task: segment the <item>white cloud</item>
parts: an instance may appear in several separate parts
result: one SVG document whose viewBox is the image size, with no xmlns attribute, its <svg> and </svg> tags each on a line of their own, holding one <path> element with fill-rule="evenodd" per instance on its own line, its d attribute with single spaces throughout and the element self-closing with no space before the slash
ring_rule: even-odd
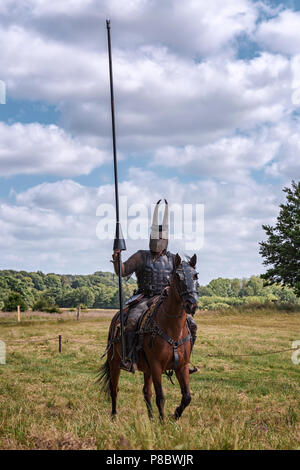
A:
<svg viewBox="0 0 300 470">
<path fill-rule="evenodd" d="M 94 215 L 96 208 L 96 201 L 95 199 L 96 193 L 94 188 L 85 187 L 71 180 L 63 180 L 53 183 L 43 183 L 33 187 L 21 193 L 16 193 L 16 200 L 18 204 L 22 206 L 33 207 L 40 206 L 46 209 L 52 209 L 67 214 L 77 214 Z"/>
<path fill-rule="evenodd" d="M 265 123 L 276 123 L 294 108 L 291 100 L 293 75 L 290 62 L 286 58 L 265 53 L 251 61 L 213 60 L 197 64 L 192 61 L 170 54 L 166 49 L 157 49 L 152 47 L 138 50 L 134 53 L 118 53 L 115 58 L 115 79 L 117 94 L 117 119 L 118 141 L 122 151 L 150 152 L 162 145 L 172 145 L 203 144 L 235 132 L 237 128 L 248 130 Z M 85 105 L 70 103 L 63 106 L 64 118 L 68 127 L 78 133 L 89 134 L 103 132 L 106 136 L 109 130 L 104 101 L 100 104 L 89 102 Z"/>
<path fill-rule="evenodd" d="M 253 170 L 258 170 L 262 168 L 274 158 L 277 152 L 279 145 L 279 141 L 268 140 L 268 134 L 264 131 L 261 135 L 255 135 L 250 137 L 242 136 L 236 136 L 229 138 L 223 138 L 212 143 L 199 147 L 190 145 L 183 148 L 169 146 L 160 148 L 155 154 L 153 164 L 186 171 L 195 176 L 205 175 L 211 177 L 231 181 L 241 182 L 248 178 Z"/>
<path fill-rule="evenodd" d="M 209 281 L 211 277 L 248 275 L 261 270 L 257 243 L 263 236 L 260 224 L 273 222 L 280 200 L 282 183 L 299 173 L 298 119 L 292 113 L 300 107 L 296 96 L 300 88 L 300 55 L 296 45 L 299 41 L 299 13 L 284 9 L 270 9 L 265 3 L 237 0 L 202 2 L 195 0 L 161 2 L 157 0 L 104 0 L 100 6 L 97 0 L 25 0 L 2 0 L 0 7 L 0 71 L 7 86 L 8 98 L 51 103 L 61 112 L 60 127 L 37 124 L 0 124 L 0 175 L 7 177 L 19 174 L 57 175 L 65 179 L 88 173 L 111 157 L 111 132 L 106 29 L 105 18 L 112 17 L 112 31 L 118 151 L 130 154 L 126 163 L 142 165 L 139 169 L 131 167 L 126 178 L 121 171 L 120 194 L 129 196 L 129 202 L 145 202 L 148 206 L 161 197 L 167 197 L 171 203 L 205 203 L 205 246 L 198 256 L 202 282 Z M 99 202 L 113 202 L 114 188 L 109 184 L 97 188 L 87 187 L 68 179 L 46 184 L 41 177 L 40 184 L 15 194 L 15 203 L 5 202 L 0 208 L 0 249 L 2 263 L 12 267 L 59 271 L 88 272 L 101 268 L 111 269 L 109 262 L 111 242 L 96 239 L 96 208 Z M 248 38 L 262 46 L 260 54 L 251 59 L 236 59 L 238 43 Z M 128 254 L 138 248 L 145 248 L 145 243 L 128 241 Z M 256 22 L 261 11 L 272 16 L 257 27 Z M 168 167 L 162 172 L 154 172 L 151 163 Z M 184 250 L 183 244 L 171 243 L 171 250 Z M 191 183 L 183 182 L 182 172 L 189 172 Z M 264 184 L 256 183 L 253 175 L 259 172 Z"/>
<path fill-rule="evenodd" d="M 300 175 L 300 152 L 299 119 L 294 118 L 294 119 L 288 122 L 284 121 L 278 124 L 272 131 L 274 138 L 278 140 L 281 144 L 275 159 L 271 163 L 267 165 L 265 170 L 268 175 L 282 179 L 283 177 L 287 180 L 295 179 L 299 179 Z"/>
<path fill-rule="evenodd" d="M 34 100 L 44 99 L 52 103 L 59 104 L 61 100 L 81 99 L 87 96 L 95 98 L 97 94 L 97 80 L 103 81 L 103 76 L 107 77 L 107 66 L 104 70 L 98 55 L 92 51 L 85 51 L 72 45 L 46 38 L 32 30 L 23 27 L 17 24 L 13 24 L 8 27 L 0 27 L 0 42 L 2 50 L 0 61 L 1 70 L 7 86 L 9 95 L 15 98 Z"/>
<path fill-rule="evenodd" d="M 96 236 L 96 227 L 99 220 L 96 214 L 96 207 L 101 203 L 114 203 L 114 189 L 112 184 L 97 188 L 88 188 L 69 180 L 35 186 L 24 192 L 16 193 L 16 203 L 4 203 L 0 207 L 1 233 L 5 234 L 0 249 L 0 255 L 3 263 L 7 256 L 17 256 L 16 261 L 11 260 L 10 267 L 37 269 L 60 272 L 91 272 L 100 268 L 111 270 L 109 260 L 112 247 L 112 240 L 98 240 Z M 224 185 L 208 180 L 183 184 L 178 178 L 162 178 L 151 172 L 144 172 L 136 168 L 132 168 L 128 179 L 120 184 L 120 195 L 128 195 L 128 204 L 137 203 L 145 203 L 148 207 L 162 197 L 166 197 L 170 204 L 201 203 L 205 205 L 205 241 L 203 249 L 197 251 L 201 282 L 208 282 L 212 277 L 223 276 L 244 276 L 250 273 L 262 272 L 261 261 L 258 252 L 258 241 L 263 238 L 262 223 L 272 223 L 278 211 L 278 205 L 281 197 L 273 186 L 262 186 L 252 182 L 240 184 L 235 183 Z M 129 240 L 127 242 L 128 251 L 124 254 L 124 259 L 138 249 L 145 249 L 149 245 L 147 240 Z M 170 250 L 184 254 L 186 250 L 184 241 L 170 240 Z"/>
<path fill-rule="evenodd" d="M 3 0 L 7 6 L 6 23 L 23 23 L 39 31 L 44 35 L 93 48 L 105 48 L 105 18 L 111 18 L 112 23 L 114 43 L 116 47 L 133 48 L 151 44 L 158 46 L 164 45 L 176 52 L 201 55 L 224 54 L 224 49 L 231 49 L 232 41 L 241 33 L 250 32 L 254 29 L 257 16 L 257 6 L 248 0 L 216 0 L 206 3 L 193 0 L 160 2 L 160 0 L 132 0 L 125 2 L 121 0 L 102 0 L 100 9 L 98 0 L 69 0 L 62 2 L 58 0 L 49 1 L 45 0 L 27 0 L 26 4 L 12 0 Z"/>
<path fill-rule="evenodd" d="M 54 125 L 44 126 L 38 123 L 26 124 L 22 124 L 18 123 L 10 125 L 0 122 L 0 176 L 10 176 L 18 174 L 52 174 L 57 175 L 70 176 L 90 173 L 96 167 L 106 162 L 108 157 L 106 153 L 90 146 L 81 144 L 77 139 L 73 138 L 62 129 Z"/>
<path fill-rule="evenodd" d="M 300 13 L 286 9 L 282 11 L 275 17 L 262 22 L 259 26 L 255 36 L 267 49 L 274 52 L 293 55 L 295 54 L 299 54 L 300 28 Z"/>
<path fill-rule="evenodd" d="M 248 129 L 261 123 L 278 121 L 293 108 L 291 97 L 293 90 L 293 73 L 290 61 L 282 56 L 265 53 L 249 61 L 236 60 L 232 55 L 216 55 L 212 52 L 200 63 L 194 62 L 194 56 L 187 51 L 168 46 L 167 38 L 175 38 L 181 45 L 186 39 L 184 34 L 175 34 L 167 28 L 162 39 L 155 42 L 156 35 L 154 31 L 148 42 L 132 43 L 130 47 L 123 44 L 117 35 L 113 48 L 118 142 L 120 150 L 126 152 L 152 150 L 164 145 L 199 145 L 232 133 L 238 128 Z M 43 100 L 56 105 L 61 112 L 62 125 L 74 135 L 84 136 L 86 142 L 93 146 L 95 138 L 100 138 L 107 149 L 110 139 L 110 122 L 108 68 L 105 33 L 99 44 L 99 50 L 70 42 L 64 37 L 46 36 L 29 21 L 26 25 L 13 24 L 0 28 L 0 43 L 5 44 L 0 60 L 9 96 L 22 99 Z M 201 21 L 205 21 L 213 37 L 231 31 L 231 40 L 237 33 L 230 23 L 237 21 L 239 31 L 248 32 L 247 22 L 252 22 L 253 5 L 243 0 L 236 2 L 221 2 L 217 0 L 200 8 L 199 2 L 175 2 L 170 25 L 184 10 L 189 30 L 192 23 L 198 31 L 199 43 L 206 45 L 213 42 L 202 37 L 206 30 L 201 27 Z M 44 17 L 51 20 L 55 5 L 50 7 L 44 2 L 29 2 L 32 8 L 30 19 Z M 150 29 L 155 17 L 144 16 L 150 7 L 150 2 L 133 3 L 131 7 L 138 10 Z M 81 1 L 67 18 L 71 19 L 82 11 Z M 87 7 L 87 15 L 95 11 L 95 5 L 92 1 Z M 215 47 L 223 51 L 226 40 L 222 38 Z M 58 12 L 54 17 L 59 23 L 60 8 L 66 8 L 57 6 Z M 222 24 L 222 28 L 215 25 L 213 18 Z M 133 16 L 131 21 L 138 23 L 137 16 Z M 174 28 L 178 31 L 179 23 L 174 22 Z M 147 30 L 142 29 L 145 39 Z M 203 18 L 198 22 L 192 18 Z"/>
</svg>

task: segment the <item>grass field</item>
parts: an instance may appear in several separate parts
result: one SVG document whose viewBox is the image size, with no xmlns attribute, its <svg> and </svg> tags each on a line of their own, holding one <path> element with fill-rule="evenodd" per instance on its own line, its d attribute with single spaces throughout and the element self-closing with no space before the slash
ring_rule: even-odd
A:
<svg viewBox="0 0 300 470">
<path fill-rule="evenodd" d="M 3 316 L 0 320 L 0 339 L 7 342 L 7 365 L 0 365 L 0 449 L 254 449 L 300 449 L 300 365 L 292 364 L 291 352 L 253 357 L 229 356 L 233 354 L 246 354 L 290 348 L 292 340 L 300 340 L 300 315 L 291 313 L 245 312 L 239 315 L 227 313 L 197 313 L 198 337 L 192 360 L 199 368 L 199 372 L 191 377 L 192 401 L 180 421 L 175 422 L 168 418 L 163 425 L 159 423 L 156 410 L 154 422 L 149 422 L 142 395 L 142 374 L 131 375 L 125 372 L 121 373 L 118 416 L 113 423 L 110 418 L 110 404 L 99 392 L 95 383 L 95 375 L 100 364 L 100 354 L 104 351 L 111 312 L 104 312 L 99 316 L 88 317 L 83 316 L 79 322 L 70 317 L 28 316 L 18 325 L 14 316 Z M 178 385 L 173 386 L 165 377 L 163 381 L 166 398 L 166 416 L 172 413 L 181 399 Z M 46 342 L 16 342 L 43 337 L 55 337 L 60 334 L 63 338 L 62 354 L 58 353 L 57 339 Z"/>
</svg>

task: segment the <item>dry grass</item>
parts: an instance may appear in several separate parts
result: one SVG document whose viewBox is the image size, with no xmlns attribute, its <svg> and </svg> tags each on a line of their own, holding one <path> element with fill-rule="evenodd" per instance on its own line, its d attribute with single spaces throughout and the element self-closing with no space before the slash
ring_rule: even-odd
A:
<svg viewBox="0 0 300 470">
<path fill-rule="evenodd" d="M 268 356 L 248 357 L 229 356 L 234 354 L 290 348 L 292 340 L 300 340 L 300 315 L 296 314 L 258 312 L 250 314 L 210 313 L 198 313 L 196 318 L 199 332 L 193 360 L 200 368 L 199 373 L 191 377 L 192 402 L 180 421 L 174 422 L 167 418 L 162 426 L 156 417 L 153 422 L 149 422 L 142 396 L 142 376 L 139 372 L 133 376 L 125 372 L 121 373 L 118 418 L 112 422 L 110 418 L 110 404 L 100 395 L 95 382 L 95 375 L 100 364 L 100 355 L 104 350 L 111 311 L 91 318 L 84 316 L 78 323 L 73 316 L 63 315 L 49 317 L 28 314 L 18 326 L 13 316 L 0 317 L 0 338 L 7 342 L 7 364 L 0 366 L 0 448 L 5 449 L 248 449 L 295 449 L 300 447 L 300 402 L 299 397 L 300 365 L 292 364 L 290 352 Z M 164 377 L 164 386 L 166 397 L 166 415 L 172 413 L 180 400 L 179 387 L 171 384 Z M 14 341 L 43 337 L 56 337 L 60 333 L 63 337 L 63 353 L 58 353 L 57 341 L 22 343 Z"/>
<path fill-rule="evenodd" d="M 76 309 L 69 310 L 65 308 L 61 308 L 61 313 L 49 313 L 37 311 L 31 311 L 21 312 L 21 320 L 24 321 L 33 319 L 44 318 L 50 320 L 61 318 L 76 319 L 77 313 Z M 87 309 L 81 311 L 81 319 L 94 318 L 99 318 L 107 317 L 111 318 L 113 314 L 117 310 L 109 309 Z M 0 311 L 0 318 L 9 318 L 13 321 L 17 319 L 17 312 L 6 312 Z"/>
</svg>

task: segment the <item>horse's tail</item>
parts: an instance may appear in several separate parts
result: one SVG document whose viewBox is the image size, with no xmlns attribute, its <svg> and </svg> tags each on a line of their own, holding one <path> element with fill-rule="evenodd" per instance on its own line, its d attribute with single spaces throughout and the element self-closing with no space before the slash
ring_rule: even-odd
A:
<svg viewBox="0 0 300 470">
<path fill-rule="evenodd" d="M 98 372 L 96 381 L 100 386 L 100 391 L 106 395 L 108 397 L 109 397 L 110 373 L 110 367 L 108 359 L 107 359 L 105 363 L 101 366 Z"/>
<path fill-rule="evenodd" d="M 96 376 L 96 383 L 100 384 L 100 391 L 106 395 L 109 399 L 110 385 L 110 367 L 109 362 L 107 357 L 106 362 L 101 366 Z M 114 347 L 112 341 L 114 337 L 115 333 L 115 328 L 119 315 L 119 311 L 114 316 L 111 322 L 108 335 L 107 346 L 105 351 L 102 355 L 101 358 L 108 354 L 111 347 Z"/>
</svg>

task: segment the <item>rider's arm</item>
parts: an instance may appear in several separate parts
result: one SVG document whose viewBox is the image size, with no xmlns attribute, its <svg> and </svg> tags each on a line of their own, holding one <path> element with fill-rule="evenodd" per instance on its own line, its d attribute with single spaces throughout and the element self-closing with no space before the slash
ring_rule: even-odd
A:
<svg viewBox="0 0 300 470">
<path fill-rule="evenodd" d="M 128 260 L 123 263 L 122 264 L 122 276 L 125 277 L 130 275 L 138 270 L 143 264 L 143 257 L 141 251 L 137 251 L 139 252 L 134 253 Z M 112 256 L 113 258 L 114 269 L 116 274 L 118 275 L 119 274 L 118 263 L 118 256 L 119 250 L 114 250 L 114 252 Z"/>
</svg>

